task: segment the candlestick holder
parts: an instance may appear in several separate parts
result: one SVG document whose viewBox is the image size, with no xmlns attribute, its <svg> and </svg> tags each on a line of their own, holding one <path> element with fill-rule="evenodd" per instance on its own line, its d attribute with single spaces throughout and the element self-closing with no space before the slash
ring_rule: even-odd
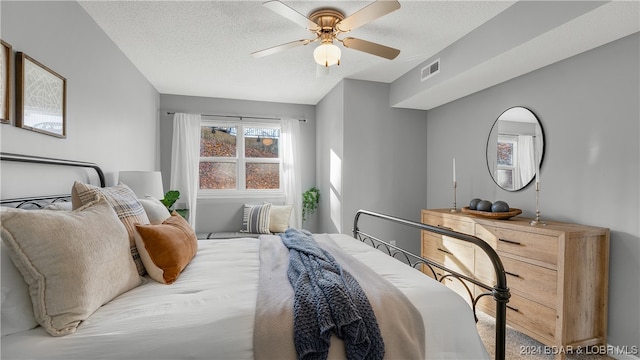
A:
<svg viewBox="0 0 640 360">
<path fill-rule="evenodd" d="M 530 221 L 530 225 L 533 226 L 544 226 L 547 224 L 541 220 L 540 219 L 539 197 L 540 187 L 540 182 L 536 181 L 535 185 L 536 201 L 536 215 L 535 219 Z"/>
<path fill-rule="evenodd" d="M 450 212 L 456 212 L 458 211 L 456 201 L 456 194 L 457 182 L 455 181 L 453 181 L 453 208 L 450 209 Z"/>
</svg>

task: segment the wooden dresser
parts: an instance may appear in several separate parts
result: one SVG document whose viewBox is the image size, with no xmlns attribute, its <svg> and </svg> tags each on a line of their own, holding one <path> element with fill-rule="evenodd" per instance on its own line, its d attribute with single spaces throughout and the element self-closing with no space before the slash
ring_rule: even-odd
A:
<svg viewBox="0 0 640 360">
<path fill-rule="evenodd" d="M 516 217 L 506 220 L 487 219 L 459 212 L 452 213 L 447 209 L 422 210 L 421 221 L 426 224 L 445 228 L 475 236 L 487 242 L 495 249 L 503 262 L 511 295 L 507 310 L 507 324 L 548 346 L 550 351 L 565 351 L 582 346 L 606 344 L 607 324 L 607 302 L 609 258 L 609 229 L 548 221 L 546 226 L 531 226 L 526 218 Z M 485 254 L 474 246 L 455 239 L 428 232 L 422 230 L 421 253 L 423 257 L 433 260 L 461 273 L 490 285 L 494 284 L 493 267 Z M 485 290 L 467 282 L 469 291 L 457 280 L 447 277 L 443 282 L 468 299 L 470 291 L 476 297 Z M 490 296 L 485 296 L 478 302 L 478 309 L 494 315 L 496 305 Z M 423 272 L 433 277 L 432 272 L 425 268 Z M 563 354 L 556 354 L 558 358 L 564 358 Z M 438 277 L 444 274 L 437 269 Z"/>
</svg>

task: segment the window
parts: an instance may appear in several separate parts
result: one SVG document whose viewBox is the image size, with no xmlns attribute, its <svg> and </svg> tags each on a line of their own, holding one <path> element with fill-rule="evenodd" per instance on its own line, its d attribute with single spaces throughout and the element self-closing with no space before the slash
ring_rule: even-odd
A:
<svg viewBox="0 0 640 360">
<path fill-rule="evenodd" d="M 518 158 L 518 140 L 517 136 L 504 135 L 500 134 L 498 136 L 497 149 L 497 181 L 498 185 L 507 190 L 513 190 L 517 174 L 516 173 Z"/>
<path fill-rule="evenodd" d="M 200 162 L 199 166 L 200 192 L 217 193 L 244 191 L 266 191 L 277 192 L 281 191 L 281 182 L 280 123 L 275 123 L 220 122 L 203 120 L 201 127 Z"/>
</svg>

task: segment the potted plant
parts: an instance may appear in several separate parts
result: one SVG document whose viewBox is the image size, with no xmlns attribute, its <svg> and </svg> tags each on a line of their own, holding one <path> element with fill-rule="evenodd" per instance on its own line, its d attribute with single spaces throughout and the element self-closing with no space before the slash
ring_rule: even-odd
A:
<svg viewBox="0 0 640 360">
<path fill-rule="evenodd" d="M 171 190 L 167 192 L 162 200 L 160 200 L 170 212 L 172 211 L 171 207 L 173 206 L 180 197 L 180 192 L 177 190 Z M 175 209 L 176 212 L 186 219 L 188 213 L 188 209 Z"/>
<path fill-rule="evenodd" d="M 170 212 L 171 208 L 174 204 L 180 197 L 180 192 L 176 190 L 169 190 L 161 201 Z"/>
<path fill-rule="evenodd" d="M 313 187 L 303 193 L 302 220 L 306 221 L 307 217 L 313 214 L 316 210 L 318 206 L 320 198 L 320 191 L 315 187 Z"/>
</svg>

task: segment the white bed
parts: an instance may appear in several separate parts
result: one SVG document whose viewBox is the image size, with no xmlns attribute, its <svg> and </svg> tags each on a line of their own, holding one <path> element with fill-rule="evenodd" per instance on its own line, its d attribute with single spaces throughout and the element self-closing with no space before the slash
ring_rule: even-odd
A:
<svg viewBox="0 0 640 360">
<path fill-rule="evenodd" d="M 168 359 L 246 359 L 265 358 L 264 352 L 254 353 L 254 334 L 264 327 L 256 326 L 256 308 L 264 283 L 260 278 L 260 247 L 268 242 L 253 237 L 196 241 L 195 234 L 173 251 L 181 254 L 188 247 L 189 256 L 172 279 L 165 277 L 169 270 L 159 273 L 144 263 L 147 273 L 140 284 L 140 269 L 135 262 L 145 258 L 142 250 L 136 261 L 135 248 L 142 249 L 136 234 L 135 246 L 131 248 L 131 221 L 127 207 L 117 210 L 101 196 L 76 211 L 23 211 L 29 215 L 14 217 L 23 219 L 22 223 L 12 223 L 12 210 L 2 210 L 2 304 L 0 355 L 1 359 Z M 477 332 L 472 311 L 466 302 L 453 291 L 415 269 L 364 242 L 363 233 L 357 232 L 361 240 L 342 234 L 329 234 L 330 238 L 346 253 L 354 257 L 397 288 L 420 314 L 424 327 L 425 359 L 489 359 L 488 354 Z M 104 188 L 104 176 L 97 164 L 0 153 L 2 163 L 15 161 L 69 167 L 92 168 L 97 173 L 101 187 L 94 187 L 100 192 L 115 189 Z M 58 201 L 59 195 L 29 197 L 19 194 L 20 198 L 2 198 L 1 204 L 13 207 Z M 392 338 L 414 338 L 420 331 L 401 332 L 401 328 L 394 322 Z M 68 254 L 84 247 L 82 254 L 69 264 Z M 151 215 L 153 207 L 143 206 L 151 224 L 157 224 Z M 74 183 L 72 200 L 82 199 Z M 377 214 L 404 225 L 409 221 Z M 389 333 L 389 323 L 381 324 L 381 331 Z M 50 319 L 63 315 L 56 327 Z M 187 222 L 175 214 L 185 228 L 191 229 Z M 419 315 L 411 310 L 410 315 L 407 319 L 416 319 Z M 28 277 L 32 285 L 31 294 L 25 281 Z M 164 225 L 166 209 L 160 205 Z M 293 342 L 291 335 L 280 337 Z M 497 339 L 505 339 L 497 330 Z M 380 317 L 390 318 L 391 311 Z M 142 208 L 131 192 L 137 207 Z M 52 245 L 63 250 L 52 251 Z M 69 267 L 60 272 L 60 265 Z M 88 307 L 85 299 L 93 301 Z M 439 228 L 428 231 L 443 232 Z M 17 261 L 20 271 L 13 265 Z"/>
<path fill-rule="evenodd" d="M 224 240 L 200 240 L 198 253 L 181 275 L 178 281 L 170 285 L 161 284 L 147 278 L 146 283 L 127 292 L 103 306 L 79 327 L 76 333 L 62 337 L 51 337 L 41 327 L 2 337 L 2 359 L 253 359 L 253 327 L 259 270 L 258 238 L 243 238 Z M 359 241 L 345 235 L 332 235 L 335 241 L 346 251 L 370 267 L 401 290 L 421 312 L 425 325 L 427 359 L 486 359 L 488 355 L 478 335 L 470 308 L 457 294 L 414 269 Z"/>
</svg>

